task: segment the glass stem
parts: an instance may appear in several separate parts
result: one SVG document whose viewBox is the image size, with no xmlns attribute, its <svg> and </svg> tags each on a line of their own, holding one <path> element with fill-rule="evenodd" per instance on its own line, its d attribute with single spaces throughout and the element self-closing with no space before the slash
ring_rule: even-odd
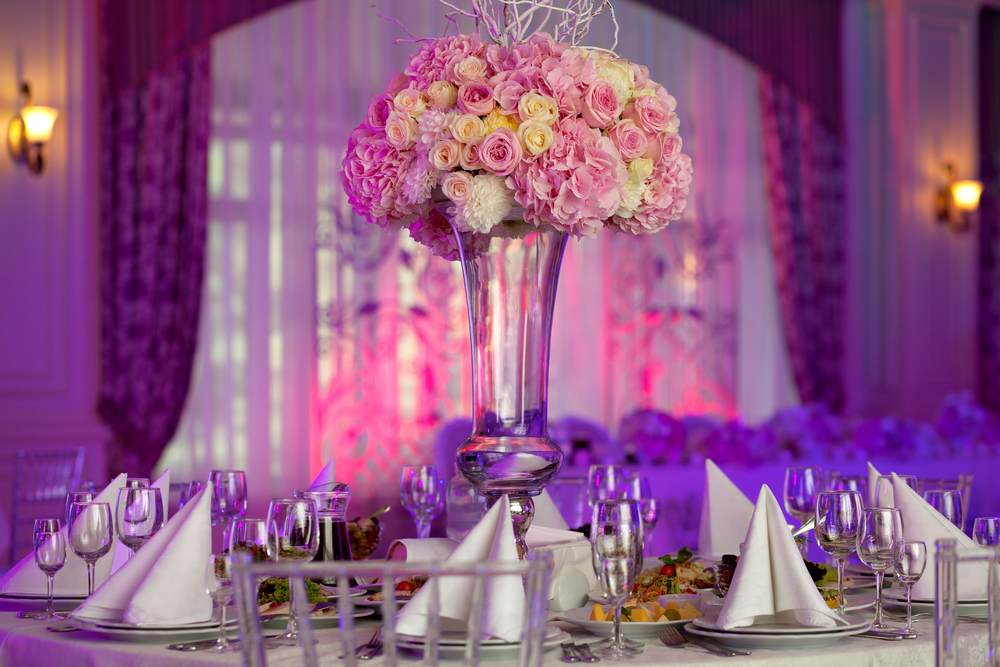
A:
<svg viewBox="0 0 1000 667">
<path fill-rule="evenodd" d="M 285 635 L 293 638 L 297 636 L 297 619 L 295 613 L 295 606 L 296 594 L 295 589 L 292 584 L 292 578 L 289 578 L 289 609 L 288 622 Z"/>
<path fill-rule="evenodd" d="M 616 653 L 621 653 L 623 650 L 621 631 L 621 615 L 623 603 L 623 600 L 618 600 L 615 605 L 615 612 L 613 636 L 613 646 Z"/>
<path fill-rule="evenodd" d="M 47 605 L 46 616 L 51 617 L 54 615 L 53 601 L 54 593 L 54 573 L 47 573 L 47 585 L 48 603 Z"/>
<path fill-rule="evenodd" d="M 225 518 L 223 525 L 223 552 L 229 553 L 231 546 L 230 542 L 232 534 L 233 522 L 229 518 Z"/>
<path fill-rule="evenodd" d="M 907 619 L 906 632 L 911 633 L 913 629 L 912 624 L 911 606 L 911 602 L 912 582 L 908 582 L 905 586 L 906 586 L 907 606 Z"/>
<path fill-rule="evenodd" d="M 884 576 L 884 570 L 876 570 L 876 587 L 875 610 L 875 622 L 874 627 L 879 628 L 884 627 L 882 607 L 882 587 Z"/>
<path fill-rule="evenodd" d="M 87 560 L 88 584 L 88 597 L 93 594 L 95 587 L 95 579 L 96 563 L 93 561 Z"/>
<path fill-rule="evenodd" d="M 841 617 L 845 615 L 845 602 L 843 589 L 845 562 L 845 558 L 837 558 L 836 561 L 838 572 L 838 596 L 837 601 L 838 609 L 838 613 Z"/>
<path fill-rule="evenodd" d="M 418 538 L 425 539 L 430 537 L 430 522 L 425 519 L 421 518 L 417 518 L 416 521 L 417 524 Z"/>
<path fill-rule="evenodd" d="M 220 625 L 219 636 L 216 644 L 216 648 L 219 652 L 228 649 L 229 643 L 226 634 L 226 625 L 228 600 L 223 599 L 220 608 Z"/>
</svg>

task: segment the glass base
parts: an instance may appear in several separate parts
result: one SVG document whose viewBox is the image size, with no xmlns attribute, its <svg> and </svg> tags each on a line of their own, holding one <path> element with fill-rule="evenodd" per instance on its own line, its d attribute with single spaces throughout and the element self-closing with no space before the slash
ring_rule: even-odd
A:
<svg viewBox="0 0 1000 667">
<path fill-rule="evenodd" d="M 264 641 L 265 647 L 290 646 L 300 646 L 302 642 L 302 635 L 298 633 L 287 633 L 272 637 Z M 314 639 L 312 643 L 317 644 L 319 641 Z"/>
<path fill-rule="evenodd" d="M 601 658 L 613 661 L 621 661 L 634 659 L 638 655 L 642 653 L 642 649 L 631 648 L 625 645 L 623 640 L 623 645 L 619 648 L 612 645 L 604 648 L 592 649 L 593 653 Z"/>
<path fill-rule="evenodd" d="M 69 617 L 69 613 L 58 613 L 58 612 L 50 614 L 47 612 L 20 612 L 17 614 L 17 618 L 37 620 L 64 620 Z"/>
<path fill-rule="evenodd" d="M 636 640 L 622 636 L 622 643 L 623 647 L 636 651 L 645 646 L 645 644 Z M 599 641 L 593 642 L 591 646 L 593 650 L 606 650 L 613 645 L 613 639 L 609 637 Z"/>
</svg>

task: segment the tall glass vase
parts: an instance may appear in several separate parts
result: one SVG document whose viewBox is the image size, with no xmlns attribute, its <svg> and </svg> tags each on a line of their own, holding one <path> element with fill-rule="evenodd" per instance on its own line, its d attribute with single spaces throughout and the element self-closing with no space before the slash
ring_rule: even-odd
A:
<svg viewBox="0 0 1000 667">
<path fill-rule="evenodd" d="M 460 249 L 469 315 L 472 354 L 473 434 L 456 452 L 458 469 L 491 506 L 505 493 L 510 497 L 515 536 L 521 559 L 527 552 L 524 536 L 531 522 L 534 509 L 533 500 L 558 473 L 563 459 L 562 449 L 547 434 L 548 367 L 552 318 L 560 266 L 566 242 L 566 233 L 542 232 L 518 219 L 501 222 L 489 238 L 455 230 Z"/>
</svg>

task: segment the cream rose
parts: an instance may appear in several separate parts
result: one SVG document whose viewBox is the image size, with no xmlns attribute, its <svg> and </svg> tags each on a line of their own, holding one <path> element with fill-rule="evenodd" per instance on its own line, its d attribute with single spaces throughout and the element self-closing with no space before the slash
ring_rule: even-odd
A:
<svg viewBox="0 0 1000 667">
<path fill-rule="evenodd" d="M 517 134 L 524 148 L 533 155 L 537 155 L 547 150 L 551 144 L 553 139 L 553 132 L 549 125 L 534 120 L 530 120 L 521 124 L 517 130 Z"/>
<path fill-rule="evenodd" d="M 457 98 L 457 89 L 452 83 L 445 81 L 435 81 L 428 86 L 427 94 L 431 101 L 433 107 L 451 107 L 455 105 Z"/>
<path fill-rule="evenodd" d="M 468 56 L 454 66 L 454 79 L 460 82 L 474 81 L 486 78 L 487 73 L 486 62 L 475 56 Z"/>
<path fill-rule="evenodd" d="M 407 114 L 404 113 L 392 112 L 386 120 L 385 131 L 388 143 L 394 147 L 401 150 L 408 149 L 414 145 L 417 128 L 416 121 Z"/>
<path fill-rule="evenodd" d="M 654 165 L 652 160 L 647 158 L 637 158 L 627 163 L 627 168 L 630 180 L 637 182 L 644 182 L 652 173 Z"/>
<path fill-rule="evenodd" d="M 518 114 L 522 122 L 531 121 L 535 121 L 551 125 L 558 119 L 558 111 L 556 102 L 553 98 L 532 92 L 528 92 L 520 97 L 518 104 Z"/>
<path fill-rule="evenodd" d="M 454 138 L 465 144 L 485 136 L 487 128 L 483 121 L 477 116 L 472 114 L 465 114 L 455 118 L 451 126 L 451 131 Z"/>
<path fill-rule="evenodd" d="M 454 139 L 445 139 L 436 143 L 431 151 L 430 155 L 431 161 L 435 168 L 442 171 L 447 171 L 454 168 L 458 165 L 462 150 L 462 144 Z"/>
<path fill-rule="evenodd" d="M 428 103 L 428 99 L 424 93 L 418 90 L 411 88 L 407 88 L 397 93 L 393 100 L 395 110 L 400 113 L 406 113 L 413 117 L 421 115 L 426 108 Z"/>
<path fill-rule="evenodd" d="M 441 184 L 443 192 L 451 201 L 457 204 L 461 204 L 467 200 L 473 184 L 473 180 L 472 175 L 464 171 L 456 171 L 449 174 L 443 179 Z"/>
</svg>

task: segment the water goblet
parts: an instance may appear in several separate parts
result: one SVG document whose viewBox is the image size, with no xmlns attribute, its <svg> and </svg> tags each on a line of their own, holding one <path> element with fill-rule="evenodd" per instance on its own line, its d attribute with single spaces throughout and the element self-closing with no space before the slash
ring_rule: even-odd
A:
<svg viewBox="0 0 1000 667">
<path fill-rule="evenodd" d="M 835 558 L 838 572 L 838 586 L 837 609 L 839 615 L 844 616 L 844 601 L 843 592 L 844 570 L 846 559 L 857 547 L 857 539 L 860 531 L 863 506 L 862 495 L 857 491 L 824 491 L 818 495 L 815 513 L 815 531 L 818 544 L 822 550 Z"/>
<path fill-rule="evenodd" d="M 614 631 L 610 645 L 597 649 L 596 653 L 614 661 L 629 660 L 640 650 L 623 645 L 621 631 L 621 615 L 622 605 L 634 586 L 637 574 L 642 569 L 643 557 L 643 526 L 639 502 L 634 500 L 605 500 L 596 501 L 591 524 L 591 542 L 593 566 L 605 592 L 605 596 L 614 606 Z"/>
<path fill-rule="evenodd" d="M 148 488 L 150 485 L 150 480 L 147 478 L 138 478 L 128 477 L 126 480 L 125 488 Z"/>
<path fill-rule="evenodd" d="M 198 480 L 200 481 L 192 481 L 182 486 L 180 493 L 180 503 L 179 508 L 181 508 L 204 488 L 205 482 Z"/>
<path fill-rule="evenodd" d="M 54 575 L 64 566 L 66 555 L 66 536 L 61 530 L 61 523 L 59 519 L 39 519 L 34 522 L 33 541 L 36 564 L 46 576 L 47 582 L 47 607 L 45 612 L 19 613 L 18 618 L 29 618 L 39 620 L 53 620 L 66 618 L 66 614 L 57 614 L 54 610 L 53 604 L 54 590 Z"/>
<path fill-rule="evenodd" d="M 973 539 L 978 545 L 986 547 L 1000 545 L 1000 517 L 979 517 L 975 519 L 973 527 Z"/>
<path fill-rule="evenodd" d="M 786 471 L 784 487 L 784 503 L 786 511 L 803 524 L 814 515 L 816 507 L 816 499 L 819 492 L 823 490 L 823 472 L 821 467 L 789 467 Z M 808 548 L 808 533 L 800 546 L 804 557 Z"/>
<path fill-rule="evenodd" d="M 640 509 L 642 517 L 644 530 L 644 546 L 646 553 L 652 549 L 652 535 L 659 517 L 661 508 L 661 500 L 656 498 L 645 498 L 640 501 Z"/>
<path fill-rule="evenodd" d="M 226 611 L 233 597 L 233 587 L 230 555 L 226 553 L 211 554 L 207 564 L 205 577 L 206 585 L 206 590 L 220 610 L 220 617 L 219 634 L 215 645 L 206 650 L 216 653 L 222 653 L 237 650 L 237 646 L 229 642 L 226 633 Z"/>
<path fill-rule="evenodd" d="M 209 484 L 213 487 L 212 506 L 212 517 L 214 525 L 223 524 L 223 542 L 224 548 L 230 544 L 231 538 L 230 534 L 233 522 L 245 513 L 247 502 L 247 491 L 246 480 L 244 471 L 230 470 L 212 470 L 209 477 Z"/>
<path fill-rule="evenodd" d="M 141 487 L 126 487 L 119 490 L 116 508 L 116 527 L 119 541 L 131 550 L 129 558 L 163 526 L 164 518 L 162 496 L 159 488 Z"/>
<path fill-rule="evenodd" d="M 861 561 L 875 572 L 876 580 L 875 622 L 872 627 L 881 630 L 890 629 L 883 621 L 882 604 L 882 588 L 885 570 L 894 564 L 894 548 L 903 538 L 903 528 L 900 510 L 889 508 L 866 508 L 862 514 L 861 526 L 857 540 L 857 552 Z"/>
<path fill-rule="evenodd" d="M 894 505 L 893 482 L 891 475 L 880 475 L 877 480 L 875 491 L 876 507 L 880 507 L 885 506 L 890 507 Z M 915 491 L 917 490 L 917 478 L 912 475 L 897 475 L 898 478 Z"/>
<path fill-rule="evenodd" d="M 69 511 L 72 504 L 80 502 L 93 502 L 97 494 L 91 491 L 79 491 L 67 493 L 65 507 L 65 520 L 67 526 L 69 523 Z"/>
<path fill-rule="evenodd" d="M 921 541 L 909 541 L 901 540 L 894 549 L 894 566 L 897 581 L 904 584 L 906 592 L 907 606 L 907 621 L 905 632 L 913 635 L 911 607 L 912 586 L 921 578 L 925 568 L 927 559 L 926 543 Z"/>
<path fill-rule="evenodd" d="M 88 596 L 93 594 L 95 586 L 95 572 L 96 562 L 110 551 L 114 543 L 114 524 L 110 502 L 80 502 L 71 505 L 69 516 L 69 544 L 75 554 L 87 563 L 88 579 Z"/>
<path fill-rule="evenodd" d="M 318 516 L 315 502 L 309 499 L 280 499 L 270 502 L 267 520 L 268 534 L 267 550 L 268 556 L 273 562 L 292 561 L 310 561 L 314 559 L 318 549 Z M 270 644 L 295 646 L 299 644 L 298 621 L 295 612 L 295 590 L 289 578 L 289 587 L 290 599 L 288 625 L 285 633 L 269 640 Z"/>
<path fill-rule="evenodd" d="M 402 470 L 400 485 L 401 502 L 413 517 L 416 523 L 419 538 L 426 538 L 430 536 L 431 521 L 443 511 L 446 489 L 444 484 L 437 473 L 435 465 L 405 465 Z"/>
<path fill-rule="evenodd" d="M 251 552 L 253 562 L 266 562 L 267 558 L 268 530 L 266 521 L 262 519 L 240 518 L 233 526 L 229 550 L 241 550 Z"/>
<path fill-rule="evenodd" d="M 866 476 L 852 476 L 838 475 L 838 476 L 828 480 L 827 491 L 857 491 L 862 496 L 863 505 L 867 504 L 868 500 L 868 485 Z"/>
<path fill-rule="evenodd" d="M 621 467 L 614 465 L 598 465 L 590 465 L 588 476 L 588 503 L 592 509 L 597 501 L 604 499 L 614 499 L 622 497 L 625 475 Z"/>
<path fill-rule="evenodd" d="M 961 530 L 963 526 L 964 514 L 962 492 L 955 490 L 947 490 L 936 489 L 924 491 L 923 499 L 949 521 Z"/>
</svg>

